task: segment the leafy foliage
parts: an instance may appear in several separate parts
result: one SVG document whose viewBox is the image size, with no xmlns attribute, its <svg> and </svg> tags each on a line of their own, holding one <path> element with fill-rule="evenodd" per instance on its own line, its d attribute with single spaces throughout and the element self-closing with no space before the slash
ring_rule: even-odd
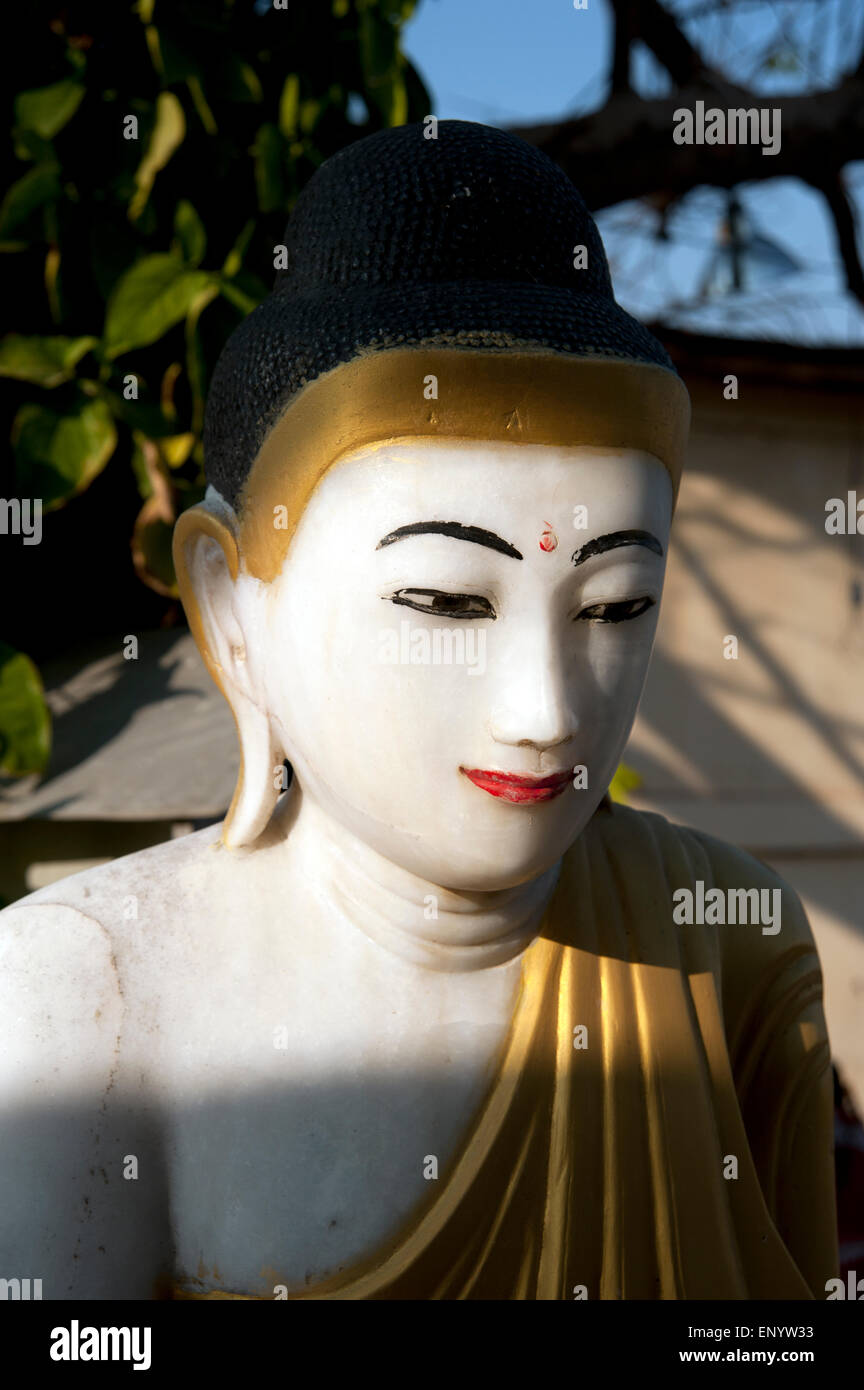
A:
<svg viewBox="0 0 864 1390">
<path fill-rule="evenodd" d="M 50 716 L 44 701 L 41 681 L 37 668 L 27 656 L 0 642 L 0 770 L 13 775 L 42 770 L 47 763 L 50 750 Z"/>
<path fill-rule="evenodd" d="M 327 156 L 366 133 L 427 115 L 431 102 L 420 78 L 400 49 L 400 34 L 416 0 L 112 0 L 112 4 L 35 0 L 17 15 L 23 32 L 0 58 L 5 91 L 13 93 L 11 137 L 0 155 L 5 196 L 0 207 L 0 291 L 10 332 L 0 343 L 0 397 L 14 451 L 14 479 L 4 496 L 42 497 L 45 510 L 70 507 L 71 526 L 91 484 L 106 468 L 132 470 L 142 505 L 131 539 L 130 560 L 143 583 L 169 600 L 177 591 L 166 540 L 176 515 L 203 495 L 202 410 L 210 374 L 226 337 L 266 294 L 273 279 L 273 254 L 298 191 Z M 6 652 L 2 693 L 14 716 L 2 734 L 11 740 L 35 688 L 26 658 Z M 24 772 L 44 766 L 45 721 L 13 753 L 4 753 L 5 771 Z"/>
</svg>

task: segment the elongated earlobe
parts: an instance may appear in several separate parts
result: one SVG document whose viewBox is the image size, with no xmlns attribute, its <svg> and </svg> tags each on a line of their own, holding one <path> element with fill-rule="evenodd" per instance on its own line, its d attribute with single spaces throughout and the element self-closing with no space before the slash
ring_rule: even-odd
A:
<svg viewBox="0 0 864 1390">
<path fill-rule="evenodd" d="M 229 704 L 235 722 L 240 750 L 240 768 L 234 795 L 223 825 L 222 840 L 225 845 L 235 849 L 252 843 L 267 826 L 281 789 L 281 766 L 284 755 L 274 738 L 268 714 L 257 704 L 250 683 L 244 637 L 233 610 L 233 588 L 240 574 L 235 514 L 224 502 L 216 512 L 207 505 L 190 508 L 179 517 L 174 534 L 174 559 L 180 593 L 195 640 L 210 675 Z"/>
<path fill-rule="evenodd" d="M 247 703 L 240 712 L 232 705 L 240 746 L 240 767 L 234 795 L 223 825 L 222 841 L 229 848 L 239 848 L 254 842 L 267 826 L 276 804 L 281 788 L 281 775 L 283 756 L 272 736 L 269 717 Z"/>
</svg>

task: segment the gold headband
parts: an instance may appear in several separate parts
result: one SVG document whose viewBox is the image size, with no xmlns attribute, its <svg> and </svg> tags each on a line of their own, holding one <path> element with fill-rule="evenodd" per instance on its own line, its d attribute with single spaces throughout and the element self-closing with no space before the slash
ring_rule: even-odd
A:
<svg viewBox="0 0 864 1390">
<path fill-rule="evenodd" d="M 663 367 L 609 358 L 585 358 L 539 350 L 501 351 L 414 347 L 367 352 L 315 379 L 301 390 L 266 437 L 254 461 L 238 502 L 238 536 L 197 507 L 182 514 L 175 529 L 174 550 L 181 595 L 191 618 L 189 588 L 182 555 L 184 538 L 208 515 L 207 533 L 230 543 L 234 566 L 240 558 L 249 573 L 267 583 L 277 576 L 301 516 L 318 482 L 338 460 L 366 445 L 423 437 L 560 446 L 590 445 L 645 450 L 665 464 L 677 494 L 689 426 L 689 396 L 681 379 Z M 435 378 L 436 398 L 428 399 L 430 378 Z"/>
</svg>

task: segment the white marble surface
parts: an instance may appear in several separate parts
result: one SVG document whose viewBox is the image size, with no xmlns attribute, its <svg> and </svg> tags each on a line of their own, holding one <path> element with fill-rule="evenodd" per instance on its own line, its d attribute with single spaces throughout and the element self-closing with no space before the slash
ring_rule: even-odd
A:
<svg viewBox="0 0 864 1390">
<path fill-rule="evenodd" d="M 492 1080 L 517 996 L 522 952 L 537 931 L 564 853 L 598 805 L 630 729 L 650 654 L 657 608 L 615 622 L 600 615 L 661 590 L 664 560 L 642 546 L 620 545 L 574 568 L 573 548 L 612 531 L 647 528 L 667 543 L 671 488 L 657 460 L 607 451 L 444 445 L 421 441 L 415 450 L 374 450 L 331 471 L 308 506 L 280 577 L 267 587 L 242 572 L 235 585 L 210 544 L 193 557 L 195 582 L 244 746 L 248 802 L 225 846 L 214 827 L 51 885 L 0 914 L 0 1183 L 6 1277 L 42 1277 L 46 1297 L 152 1297 L 160 1277 L 201 1278 L 206 1286 L 269 1295 L 279 1282 L 297 1290 L 379 1249 L 427 1194 L 426 1159 L 437 1157 L 441 1181 Z M 392 602 L 392 595 L 430 591 L 485 600 L 486 660 L 482 675 L 457 665 L 389 665 L 376 659 L 381 629 L 409 615 L 414 625 L 447 621 Z M 428 518 L 486 528 L 524 558 L 448 536 L 414 535 L 379 549 L 380 537 Z M 494 794 L 468 778 L 465 768 L 535 779 L 533 801 Z M 582 764 L 589 769 L 589 788 L 548 797 L 535 781 Z M 259 839 L 243 840 L 271 816 L 282 755 L 296 767 L 296 780 Z M 589 529 L 572 530 L 575 505 L 589 505 Z M 551 527 L 561 542 L 549 552 L 538 541 Z M 138 1179 L 123 1177 L 135 1156 Z"/>
</svg>

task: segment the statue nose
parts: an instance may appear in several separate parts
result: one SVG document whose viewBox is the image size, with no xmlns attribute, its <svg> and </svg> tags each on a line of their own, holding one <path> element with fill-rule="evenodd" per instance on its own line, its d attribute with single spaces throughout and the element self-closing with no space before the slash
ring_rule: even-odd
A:
<svg viewBox="0 0 864 1390">
<path fill-rule="evenodd" d="M 536 650 L 531 655 L 523 654 L 501 689 L 489 718 L 489 731 L 496 742 L 519 747 L 533 747 L 542 752 L 567 744 L 575 738 L 579 724 L 562 671 L 549 652 L 543 653 Z"/>
</svg>

